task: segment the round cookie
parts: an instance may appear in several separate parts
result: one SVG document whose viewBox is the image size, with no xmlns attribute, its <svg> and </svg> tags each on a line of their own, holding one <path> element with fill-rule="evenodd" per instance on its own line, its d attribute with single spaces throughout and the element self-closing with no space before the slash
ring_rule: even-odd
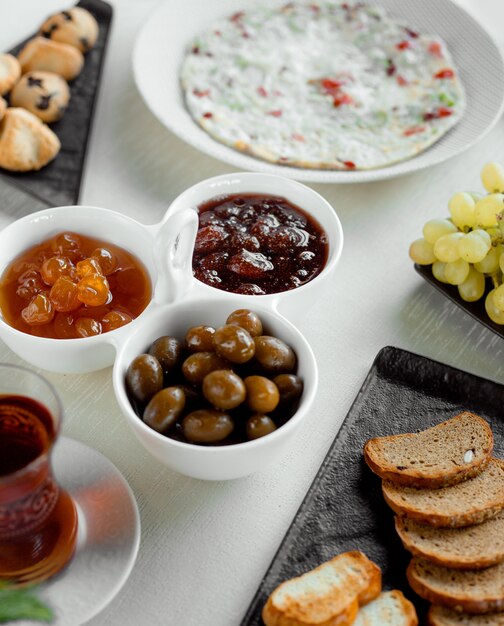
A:
<svg viewBox="0 0 504 626">
<path fill-rule="evenodd" d="M 0 96 L 9 92 L 17 81 L 21 75 L 21 67 L 19 61 L 13 56 L 9 54 L 0 54 Z"/>
<path fill-rule="evenodd" d="M 20 80 L 13 89 L 10 96 L 10 101 L 12 106 L 26 109 L 47 123 L 55 122 L 62 117 L 67 107 L 70 96 L 70 91 L 68 85 L 64 79 L 57 74 L 51 72 L 37 71 L 33 71 L 23 75 Z"/>
<path fill-rule="evenodd" d="M 27 43 L 19 53 L 18 58 L 23 73 L 38 70 L 53 72 L 61 76 L 68 81 L 73 80 L 81 72 L 84 62 L 84 58 L 81 52 L 76 48 L 67 44 L 54 41 L 41 37 L 36 37 L 27 42 Z"/>
<path fill-rule="evenodd" d="M 48 18 L 42 25 L 38 34 L 54 41 L 68 44 L 77 48 L 82 52 L 86 52 L 92 48 L 95 44 L 98 36 L 99 28 L 96 19 L 85 9 L 79 7 L 75 7 L 65 11 L 63 11 Z"/>
<path fill-rule="evenodd" d="M 0 95 L 0 121 L 4 116 L 5 112 L 7 108 L 7 103 Z"/>
</svg>

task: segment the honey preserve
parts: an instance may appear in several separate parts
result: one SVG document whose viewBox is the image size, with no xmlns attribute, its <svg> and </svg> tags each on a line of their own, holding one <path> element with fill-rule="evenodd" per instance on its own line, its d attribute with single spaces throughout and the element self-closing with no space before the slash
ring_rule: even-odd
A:
<svg viewBox="0 0 504 626">
<path fill-rule="evenodd" d="M 151 298 L 151 283 L 146 269 L 141 261 L 127 250 L 110 243 L 72 232 L 62 232 L 26 250 L 9 264 L 0 279 L 0 312 L 5 322 L 20 331 L 47 338 L 60 339 L 85 338 L 114 330 L 132 321 L 145 309 Z"/>
</svg>

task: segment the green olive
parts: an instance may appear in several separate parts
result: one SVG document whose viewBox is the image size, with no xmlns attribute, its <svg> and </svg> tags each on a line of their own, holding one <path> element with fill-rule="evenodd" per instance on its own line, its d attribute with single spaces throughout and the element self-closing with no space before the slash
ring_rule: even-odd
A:
<svg viewBox="0 0 504 626">
<path fill-rule="evenodd" d="M 126 383 L 129 392 L 137 402 L 142 403 L 148 402 L 156 393 L 162 389 L 163 383 L 163 373 L 162 368 L 158 360 L 153 356 L 149 354 L 141 354 L 133 360 L 128 368 L 126 376 Z"/>
<path fill-rule="evenodd" d="M 296 356 L 292 349 L 284 342 L 279 338 L 263 335 L 254 338 L 255 346 L 255 359 L 267 373 L 290 373 L 295 369 L 296 361 Z"/>
<path fill-rule="evenodd" d="M 253 440 L 265 436 L 276 430 L 276 426 L 272 419 L 268 416 L 263 414 L 257 414 L 252 416 L 247 420 L 246 427 L 247 438 Z"/>
<path fill-rule="evenodd" d="M 235 408 L 245 401 L 246 391 L 244 382 L 237 374 L 230 370 L 215 370 L 207 375 L 204 379 L 202 388 L 204 397 L 216 408 L 226 410 Z"/>
<path fill-rule="evenodd" d="M 244 379 L 244 383 L 247 391 L 247 404 L 254 413 L 268 413 L 274 410 L 278 405 L 280 396 L 279 391 L 275 383 L 265 377 L 252 375 Z"/>
<path fill-rule="evenodd" d="M 301 397 L 303 390 L 303 381 L 300 377 L 293 374 L 281 374 L 272 379 L 276 385 L 280 394 L 280 402 L 282 405 L 296 401 Z"/>
<path fill-rule="evenodd" d="M 180 362 L 182 351 L 182 347 L 179 341 L 175 337 L 169 336 L 162 336 L 155 340 L 149 349 L 148 353 L 157 358 L 166 376 L 167 375 L 174 371 Z"/>
<path fill-rule="evenodd" d="M 228 364 L 226 360 L 222 358 L 213 352 L 199 352 L 189 356 L 182 365 L 182 372 L 186 380 L 191 383 L 202 383 L 202 382 L 206 375 L 215 370 L 225 369 Z"/>
<path fill-rule="evenodd" d="M 185 395 L 183 390 L 179 387 L 169 387 L 163 389 L 154 395 L 148 404 L 143 414 L 143 420 L 152 428 L 158 432 L 165 432 L 174 424 L 181 415 L 185 405 Z"/>
<path fill-rule="evenodd" d="M 239 309 L 232 312 L 228 317 L 225 324 L 235 324 L 247 330 L 252 337 L 259 336 L 263 334 L 263 326 L 259 317 L 256 313 L 246 309 Z"/>
<path fill-rule="evenodd" d="M 188 414 L 182 419 L 182 428 L 184 436 L 190 441 L 197 443 L 215 443 L 221 441 L 230 435 L 234 428 L 234 424 L 232 418 L 227 414 L 222 411 L 207 409 L 201 409 Z"/>
<path fill-rule="evenodd" d="M 215 349 L 218 355 L 234 363 L 240 364 L 249 361 L 254 355 L 255 349 L 254 340 L 251 336 L 248 331 L 241 327 L 234 324 L 228 324 L 217 329 L 213 337 L 213 341 Z"/>
<path fill-rule="evenodd" d="M 201 325 L 189 328 L 185 337 L 185 345 L 190 352 L 210 352 L 214 350 L 213 341 L 213 336 L 215 332 L 214 328 L 210 326 Z"/>
</svg>

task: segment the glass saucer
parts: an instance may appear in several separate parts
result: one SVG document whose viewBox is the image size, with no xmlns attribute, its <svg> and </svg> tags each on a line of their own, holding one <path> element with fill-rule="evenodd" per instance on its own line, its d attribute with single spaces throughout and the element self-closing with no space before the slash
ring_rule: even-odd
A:
<svg viewBox="0 0 504 626">
<path fill-rule="evenodd" d="M 123 476 L 111 462 L 99 452 L 82 443 L 62 436 L 54 448 L 53 465 L 55 474 L 61 486 L 71 494 L 77 507 L 79 528 L 76 553 L 68 566 L 60 573 L 37 588 L 37 593 L 41 600 L 53 609 L 55 618 L 50 626 L 79 626 L 94 617 L 110 603 L 125 583 L 133 567 L 138 551 L 140 540 L 140 520 L 137 505 L 132 491 Z M 16 621 L 17 626 L 33 626 L 33 621 Z"/>
</svg>

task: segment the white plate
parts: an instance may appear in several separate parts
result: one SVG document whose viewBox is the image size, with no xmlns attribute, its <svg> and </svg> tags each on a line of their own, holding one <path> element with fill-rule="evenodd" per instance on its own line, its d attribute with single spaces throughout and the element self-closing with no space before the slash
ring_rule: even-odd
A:
<svg viewBox="0 0 504 626">
<path fill-rule="evenodd" d="M 186 48 L 194 36 L 210 27 L 216 20 L 256 4 L 285 4 L 287 0 L 185 0 L 165 0 L 143 27 L 137 39 L 133 54 L 133 67 L 136 84 L 147 105 L 163 124 L 182 139 L 201 151 L 244 170 L 268 172 L 310 182 L 351 183 L 385 179 L 415 171 L 444 161 L 468 148 L 485 135 L 496 123 L 502 112 L 504 101 L 504 63 L 498 47 L 483 27 L 461 8 L 449 0 L 376 0 L 392 15 L 402 19 L 412 28 L 422 32 L 440 35 L 448 44 L 466 91 L 467 109 L 462 120 L 434 145 L 416 157 L 388 167 L 367 171 L 340 171 L 312 170 L 272 164 L 234 150 L 214 140 L 194 122 L 185 107 L 179 81 L 179 70 Z"/>
<path fill-rule="evenodd" d="M 78 511 L 78 536 L 77 551 L 69 565 L 59 574 L 39 587 L 38 594 L 53 610 L 56 617 L 50 626 L 79 626 L 96 615 L 111 602 L 126 581 L 133 567 L 138 551 L 140 539 L 140 520 L 135 498 L 128 484 L 116 467 L 99 452 L 77 441 L 62 436 L 55 447 L 53 458 L 53 468 L 58 481 L 73 497 Z M 24 626 L 34 625 L 32 621 L 18 621 L 15 625 Z"/>
</svg>

